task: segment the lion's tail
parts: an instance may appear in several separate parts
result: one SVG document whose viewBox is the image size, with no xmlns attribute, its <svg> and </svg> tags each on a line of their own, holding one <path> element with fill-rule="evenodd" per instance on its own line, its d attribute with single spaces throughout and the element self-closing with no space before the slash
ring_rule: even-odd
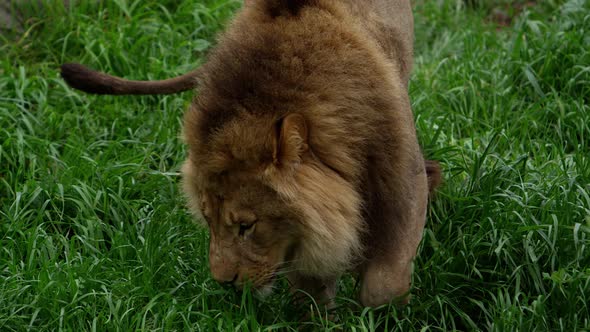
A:
<svg viewBox="0 0 590 332">
<path fill-rule="evenodd" d="M 425 160 L 425 164 L 428 181 L 429 192 L 431 193 L 441 184 L 442 180 L 442 173 L 441 168 L 438 162 L 433 160 Z"/>
<path fill-rule="evenodd" d="M 61 66 L 61 75 L 66 82 L 73 88 L 92 94 L 126 95 L 165 94 L 176 93 L 192 89 L 197 86 L 200 73 L 198 69 L 177 77 L 163 80 L 149 81 L 141 81 L 129 80 L 93 70 L 80 64 L 72 63 L 68 63 Z"/>
</svg>

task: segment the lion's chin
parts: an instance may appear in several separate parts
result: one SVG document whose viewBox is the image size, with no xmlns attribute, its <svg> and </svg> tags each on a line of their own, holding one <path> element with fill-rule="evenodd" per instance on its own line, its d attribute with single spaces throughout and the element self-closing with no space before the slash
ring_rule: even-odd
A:
<svg viewBox="0 0 590 332">
<path fill-rule="evenodd" d="M 275 278 L 273 277 L 265 284 L 256 288 L 255 290 L 255 294 L 258 298 L 263 299 L 265 299 L 273 293 L 274 288 Z"/>
<path fill-rule="evenodd" d="M 256 296 L 261 299 L 265 299 L 273 293 L 273 286 L 272 284 L 268 284 L 266 285 L 261 287 L 255 291 Z"/>
</svg>

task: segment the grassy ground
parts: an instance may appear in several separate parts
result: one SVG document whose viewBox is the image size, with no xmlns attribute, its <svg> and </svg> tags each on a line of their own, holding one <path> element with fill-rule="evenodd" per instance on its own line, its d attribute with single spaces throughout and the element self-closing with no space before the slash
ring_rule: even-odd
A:
<svg viewBox="0 0 590 332">
<path fill-rule="evenodd" d="M 181 73 L 199 64 L 218 31 L 241 4 L 230 0 L 177 1 L 118 1 L 86 2 L 68 11 L 55 4 L 27 21 L 24 34 L 0 35 L 0 331 L 23 330 L 233 330 L 250 331 L 297 328 L 298 324 L 284 288 L 265 302 L 221 288 L 210 277 L 207 264 L 207 233 L 189 221 L 178 188 L 178 167 L 186 152 L 178 137 L 181 116 L 191 94 L 155 97 L 94 97 L 68 89 L 58 76 L 58 64 L 73 60 L 129 78 L 162 78 Z M 316 317 L 309 323 L 314 329 L 375 330 L 416 330 L 576 331 L 590 328 L 590 1 L 576 0 L 564 2 L 546 1 L 515 18 L 511 27 L 499 30 L 489 21 L 490 5 L 465 8 L 457 1 L 426 1 L 416 4 L 416 65 L 410 90 L 420 138 L 428 157 L 442 161 L 446 182 L 433 203 L 415 271 L 414 301 L 406 308 L 363 309 L 355 303 L 356 286 L 350 275 L 341 282 L 337 325 Z"/>
</svg>

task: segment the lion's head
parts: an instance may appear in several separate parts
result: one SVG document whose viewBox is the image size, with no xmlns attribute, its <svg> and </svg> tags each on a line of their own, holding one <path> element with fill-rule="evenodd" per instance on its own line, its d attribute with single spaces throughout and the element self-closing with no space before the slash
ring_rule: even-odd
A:
<svg viewBox="0 0 590 332">
<path fill-rule="evenodd" d="M 187 113 L 186 122 L 192 133 L 187 137 L 191 150 L 183 168 L 183 188 L 187 194 L 191 208 L 199 220 L 204 220 L 210 232 L 209 261 L 213 278 L 222 283 L 230 283 L 240 289 L 249 280 L 256 289 L 267 293 L 276 275 L 285 268 L 317 276 L 332 276 L 343 272 L 360 252 L 360 233 L 359 197 L 345 180 L 315 158 L 309 144 L 307 124 L 302 114 L 294 113 L 272 121 L 246 115 L 229 122 L 217 130 L 207 139 L 196 139 L 197 134 L 193 129 L 200 126 L 206 113 L 195 109 Z"/>
</svg>

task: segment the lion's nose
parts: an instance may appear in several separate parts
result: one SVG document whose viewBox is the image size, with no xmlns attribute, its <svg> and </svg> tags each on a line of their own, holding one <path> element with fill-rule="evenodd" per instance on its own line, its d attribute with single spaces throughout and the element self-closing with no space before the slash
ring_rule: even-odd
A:
<svg viewBox="0 0 590 332">
<path fill-rule="evenodd" d="M 237 263 L 237 257 L 230 252 L 221 252 L 217 250 L 221 247 L 217 246 L 211 245 L 210 249 L 209 258 L 209 265 L 211 274 L 214 280 L 223 285 L 231 284 L 236 282 L 239 278 L 239 267 Z"/>
<path fill-rule="evenodd" d="M 215 268 L 213 265 L 211 269 L 213 279 L 219 283 L 225 286 L 230 286 L 234 283 L 235 283 L 238 278 L 238 274 L 236 273 L 232 273 L 227 270 Z"/>
</svg>

